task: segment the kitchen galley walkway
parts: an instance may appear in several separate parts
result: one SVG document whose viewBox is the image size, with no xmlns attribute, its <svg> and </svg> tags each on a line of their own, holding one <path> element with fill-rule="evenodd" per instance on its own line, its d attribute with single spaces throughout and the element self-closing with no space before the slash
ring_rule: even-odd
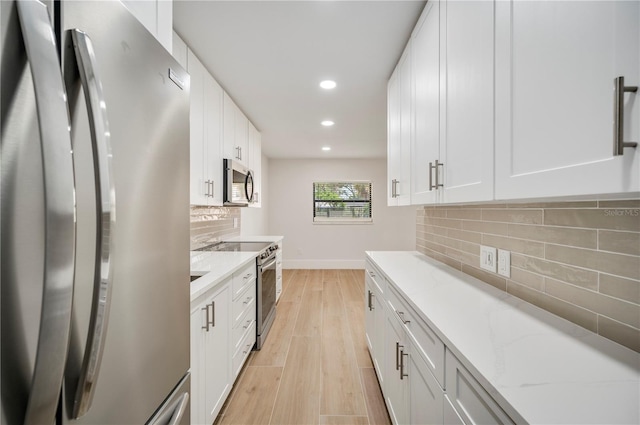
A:
<svg viewBox="0 0 640 425">
<path fill-rule="evenodd" d="M 358 425 L 391 424 L 366 345 L 364 323 L 364 270 L 283 270 L 283 291 L 278 305 L 276 318 L 262 350 L 251 354 L 216 422 L 221 425 L 280 424 Z"/>
</svg>

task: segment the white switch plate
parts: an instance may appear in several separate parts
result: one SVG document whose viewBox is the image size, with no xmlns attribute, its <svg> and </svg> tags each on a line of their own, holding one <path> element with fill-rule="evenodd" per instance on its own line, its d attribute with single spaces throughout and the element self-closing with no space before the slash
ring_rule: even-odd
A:
<svg viewBox="0 0 640 425">
<path fill-rule="evenodd" d="M 235 217 L 233 219 L 233 226 L 234 228 L 238 228 L 239 226 L 239 218 Z"/>
<path fill-rule="evenodd" d="M 497 260 L 496 255 L 496 248 L 481 245 L 480 258 L 480 264 L 481 268 L 492 272 L 496 273 Z"/>
<path fill-rule="evenodd" d="M 498 249 L 498 274 L 502 275 L 506 277 L 510 278 L 510 251 Z"/>
</svg>

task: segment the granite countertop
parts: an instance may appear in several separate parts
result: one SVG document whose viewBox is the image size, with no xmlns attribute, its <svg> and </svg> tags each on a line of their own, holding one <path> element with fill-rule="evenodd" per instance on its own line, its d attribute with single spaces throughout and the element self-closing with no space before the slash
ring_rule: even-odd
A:
<svg viewBox="0 0 640 425">
<path fill-rule="evenodd" d="M 515 422 L 536 424 L 559 423 L 586 424 L 640 423 L 640 354 L 563 319 L 417 252 L 366 252 L 367 255 L 396 286 L 416 311 Z"/>
</svg>

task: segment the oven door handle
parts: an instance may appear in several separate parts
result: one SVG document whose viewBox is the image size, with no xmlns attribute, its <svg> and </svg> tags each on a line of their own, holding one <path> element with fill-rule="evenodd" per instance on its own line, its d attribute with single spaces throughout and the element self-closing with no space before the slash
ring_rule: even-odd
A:
<svg viewBox="0 0 640 425">
<path fill-rule="evenodd" d="M 263 270 L 270 267 L 277 262 L 276 261 L 275 255 L 273 259 L 267 263 L 262 265 L 261 268 Z"/>
</svg>

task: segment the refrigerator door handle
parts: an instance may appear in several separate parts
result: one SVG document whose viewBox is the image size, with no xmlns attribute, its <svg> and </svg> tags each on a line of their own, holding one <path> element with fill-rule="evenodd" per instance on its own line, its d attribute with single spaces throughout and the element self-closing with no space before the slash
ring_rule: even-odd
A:
<svg viewBox="0 0 640 425">
<path fill-rule="evenodd" d="M 65 366 L 70 333 L 75 253 L 75 188 L 66 93 L 56 51 L 55 37 L 46 6 L 38 1 L 16 1 L 22 35 L 33 81 L 43 167 L 43 187 L 45 211 L 44 231 L 45 235 L 42 307 L 34 367 L 24 423 L 51 423 L 55 417 Z"/>
<path fill-rule="evenodd" d="M 89 120 L 95 172 L 96 216 L 96 259 L 94 279 L 94 288 L 89 329 L 82 367 L 74 402 L 72 415 L 74 419 L 82 416 L 90 409 L 99 373 L 108 325 L 109 317 L 113 276 L 112 251 L 112 238 L 115 222 L 115 192 L 111 163 L 111 149 L 109 123 L 107 116 L 107 109 L 101 82 L 96 73 L 96 60 L 92 43 L 87 34 L 77 29 L 70 30 L 78 69 L 85 97 Z"/>
<path fill-rule="evenodd" d="M 174 411 L 169 422 L 169 425 L 179 425 L 181 420 L 185 413 L 188 405 L 189 393 L 184 393 L 178 406 Z"/>
<path fill-rule="evenodd" d="M 179 399 L 173 402 L 164 412 L 160 412 L 159 415 L 151 419 L 146 425 L 179 425 L 183 417 L 187 410 L 189 398 L 189 392 L 184 392 Z"/>
</svg>

